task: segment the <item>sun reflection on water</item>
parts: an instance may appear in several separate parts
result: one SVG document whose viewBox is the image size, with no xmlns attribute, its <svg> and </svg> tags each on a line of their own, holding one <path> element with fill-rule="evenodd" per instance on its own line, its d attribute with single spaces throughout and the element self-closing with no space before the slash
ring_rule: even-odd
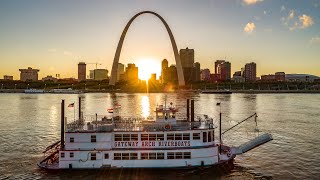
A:
<svg viewBox="0 0 320 180">
<path fill-rule="evenodd" d="M 146 118 L 150 116 L 150 107 L 149 96 L 145 96 L 147 95 L 143 96 L 142 95 L 141 103 L 142 111 L 142 115 L 145 119 Z"/>
</svg>

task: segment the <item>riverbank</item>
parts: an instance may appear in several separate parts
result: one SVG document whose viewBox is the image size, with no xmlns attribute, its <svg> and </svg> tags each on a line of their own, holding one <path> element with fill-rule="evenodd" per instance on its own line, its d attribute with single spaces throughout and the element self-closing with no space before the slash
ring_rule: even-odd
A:
<svg viewBox="0 0 320 180">
<path fill-rule="evenodd" d="M 320 90 L 253 90 L 249 89 L 251 90 L 229 90 L 233 93 L 255 94 L 265 94 L 284 93 L 308 93 L 315 94 L 319 93 L 320 95 Z M 146 93 L 144 92 L 126 91 L 117 89 L 115 90 L 102 90 L 92 89 L 89 89 L 85 90 L 79 90 L 83 93 Z M 0 89 L 0 93 L 24 93 L 24 89 Z M 167 93 L 201 93 L 201 90 L 178 90 L 169 92 Z M 152 93 L 165 93 L 164 92 L 157 92 L 149 92 Z M 222 90 L 218 90 L 215 92 L 219 92 Z M 50 93 L 49 91 L 45 92 L 43 93 Z M 215 94 L 220 94 L 218 93 L 212 93 Z"/>
</svg>

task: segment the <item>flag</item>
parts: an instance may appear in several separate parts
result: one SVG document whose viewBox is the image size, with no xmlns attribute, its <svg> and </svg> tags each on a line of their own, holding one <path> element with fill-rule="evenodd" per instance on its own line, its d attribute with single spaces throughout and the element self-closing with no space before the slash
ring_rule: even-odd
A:
<svg viewBox="0 0 320 180">
<path fill-rule="evenodd" d="M 109 108 L 108 110 L 107 108 L 108 113 L 113 113 L 113 108 Z"/>
<path fill-rule="evenodd" d="M 220 102 L 215 105 L 220 106 L 221 103 Z"/>
<path fill-rule="evenodd" d="M 72 103 L 67 106 L 69 107 L 74 107 L 74 103 Z"/>
</svg>

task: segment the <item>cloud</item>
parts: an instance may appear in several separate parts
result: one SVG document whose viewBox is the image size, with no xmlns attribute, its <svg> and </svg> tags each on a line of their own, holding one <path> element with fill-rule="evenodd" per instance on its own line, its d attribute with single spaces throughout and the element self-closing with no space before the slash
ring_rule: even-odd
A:
<svg viewBox="0 0 320 180">
<path fill-rule="evenodd" d="M 318 36 L 314 37 L 312 37 L 310 41 L 311 44 L 320 44 L 320 37 Z"/>
<path fill-rule="evenodd" d="M 285 11 L 287 9 L 283 6 L 285 5 L 282 5 L 280 11 L 281 12 Z"/>
<path fill-rule="evenodd" d="M 249 22 L 249 24 L 248 22 L 244 28 L 244 32 L 248 33 L 249 34 L 250 34 L 254 31 L 256 27 L 254 23 L 253 22 Z"/>
<path fill-rule="evenodd" d="M 291 10 L 287 19 L 289 19 L 289 20 L 294 18 L 295 15 L 295 11 L 293 10 Z"/>
<path fill-rule="evenodd" d="M 264 0 L 243 0 L 243 2 L 247 5 L 251 5 L 255 4 L 259 2 L 262 2 Z"/>
<path fill-rule="evenodd" d="M 68 51 L 64 51 L 63 54 L 67 56 L 72 56 L 74 54 L 72 52 Z"/>
<path fill-rule="evenodd" d="M 303 14 L 303 15 L 299 17 L 299 19 L 302 24 L 301 28 L 303 29 L 311 26 L 314 24 L 313 18 L 310 16 Z"/>
<path fill-rule="evenodd" d="M 265 11 L 263 11 L 263 14 L 266 15 L 268 13 Z"/>
</svg>

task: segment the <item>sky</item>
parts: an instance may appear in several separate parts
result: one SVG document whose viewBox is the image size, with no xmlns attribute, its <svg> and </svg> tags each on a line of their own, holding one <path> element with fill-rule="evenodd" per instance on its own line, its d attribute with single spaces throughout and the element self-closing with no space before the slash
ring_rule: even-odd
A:
<svg viewBox="0 0 320 180">
<path fill-rule="evenodd" d="M 195 50 L 195 61 L 200 62 L 201 69 L 208 68 L 214 72 L 214 61 L 218 59 L 226 59 L 231 62 L 232 72 L 240 70 L 247 62 L 257 62 L 257 75 L 270 74 L 280 71 L 288 73 L 306 73 L 320 76 L 320 0 L 213 0 L 109 0 L 5 0 L 0 0 L 0 79 L 4 75 L 13 75 L 15 79 L 19 79 L 19 69 L 30 67 L 40 69 L 39 74 L 40 78 L 50 75 L 60 74 L 61 78 L 70 77 L 77 77 L 77 64 L 81 61 L 88 63 L 100 63 L 97 68 L 106 68 L 111 72 L 112 63 L 118 42 L 124 27 L 131 17 L 141 11 L 148 10 L 156 12 L 166 20 L 172 31 L 179 49 L 188 47 Z M 136 63 L 141 69 L 152 66 L 159 75 L 161 60 L 167 58 L 170 64 L 175 64 L 174 56 L 168 33 L 159 19 L 149 14 L 140 15 L 132 24 L 125 39 L 120 58 L 121 63 Z M 96 64 L 88 64 L 87 69 L 94 69 Z"/>
</svg>

